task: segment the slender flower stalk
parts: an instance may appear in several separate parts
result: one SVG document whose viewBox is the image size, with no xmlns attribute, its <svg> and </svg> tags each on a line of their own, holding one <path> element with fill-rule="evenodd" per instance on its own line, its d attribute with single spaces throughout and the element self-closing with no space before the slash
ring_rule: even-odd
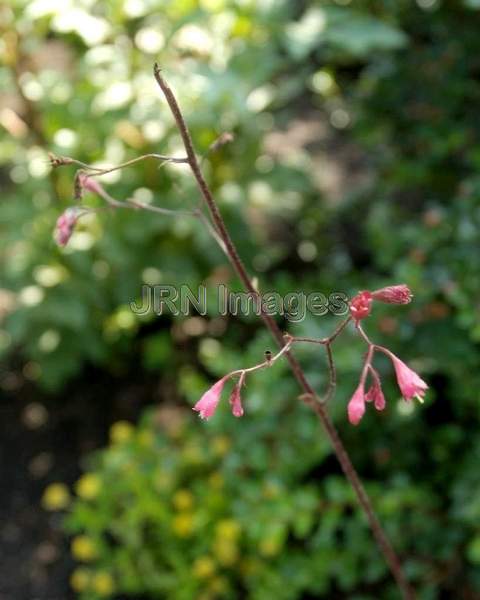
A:
<svg viewBox="0 0 480 600">
<path fill-rule="evenodd" d="M 214 227 L 218 235 L 222 239 L 226 253 L 235 271 L 246 290 L 259 300 L 259 293 L 248 274 L 226 227 L 220 212 L 208 185 L 201 171 L 194 149 L 191 136 L 175 96 L 162 75 L 159 66 L 154 64 L 154 76 L 167 102 L 175 120 L 185 148 L 189 165 L 204 200 Z M 410 600 L 415 597 L 413 592 L 403 572 L 400 561 L 384 531 L 375 513 L 370 500 L 343 444 L 329 416 L 324 404 L 312 401 L 311 405 L 322 424 L 343 470 L 354 490 L 361 506 L 365 512 L 374 536 L 392 572 L 403 598 Z M 285 351 L 286 358 L 294 375 L 305 394 L 312 398 L 317 398 L 315 391 L 309 383 L 299 363 L 290 351 Z M 266 312 L 262 311 L 260 316 L 279 346 L 283 346 L 283 334 L 274 319 Z"/>
</svg>

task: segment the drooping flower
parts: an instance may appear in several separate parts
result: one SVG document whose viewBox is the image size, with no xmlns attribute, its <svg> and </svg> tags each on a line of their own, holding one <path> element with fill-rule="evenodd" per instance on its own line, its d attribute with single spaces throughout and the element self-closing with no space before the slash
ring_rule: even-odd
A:
<svg viewBox="0 0 480 600">
<path fill-rule="evenodd" d="M 369 315 L 371 311 L 372 302 L 373 300 L 371 292 L 367 291 L 362 291 L 357 294 L 350 302 L 350 312 L 353 318 L 357 321 L 363 319 Z"/>
<path fill-rule="evenodd" d="M 362 381 L 357 388 L 348 404 L 347 411 L 349 420 L 352 425 L 358 425 L 364 414 L 365 410 L 365 400 L 364 385 Z"/>
<path fill-rule="evenodd" d="M 91 192 L 102 196 L 105 192 L 101 184 L 91 177 L 84 173 L 79 173 L 78 178 L 79 185 L 84 189 Z"/>
<path fill-rule="evenodd" d="M 232 413 L 235 417 L 239 417 L 243 416 L 244 412 L 243 407 L 241 401 L 241 388 L 244 382 L 245 377 L 245 373 L 242 373 L 238 381 L 235 385 L 231 393 L 229 401 L 232 409 Z"/>
<path fill-rule="evenodd" d="M 393 304 L 407 304 L 411 302 L 413 295 L 408 286 L 404 284 L 398 284 L 400 285 L 388 286 L 372 292 L 372 296 L 374 300 L 378 300 L 382 302 Z"/>
<path fill-rule="evenodd" d="M 56 242 L 59 246 L 64 246 L 67 244 L 71 237 L 78 219 L 78 211 L 74 208 L 70 208 L 66 210 L 58 217 L 55 228 L 54 235 Z"/>
<path fill-rule="evenodd" d="M 402 361 L 392 353 L 388 351 L 388 356 L 392 359 L 396 374 L 397 382 L 403 397 L 408 401 L 415 397 L 421 402 L 423 402 L 425 393 L 429 386 L 423 381 L 417 373 L 411 369 Z"/>
<path fill-rule="evenodd" d="M 208 419 L 214 414 L 220 400 L 224 385 L 229 377 L 228 375 L 218 381 L 208 390 L 207 390 L 193 408 L 193 410 L 199 412 L 199 416 L 203 419 Z"/>
<path fill-rule="evenodd" d="M 373 378 L 373 382 L 365 395 L 365 402 L 373 402 L 376 409 L 380 411 L 384 409 L 386 404 L 384 395 L 381 386 L 381 382 L 378 373 L 374 368 L 370 366 L 370 371 Z"/>
</svg>

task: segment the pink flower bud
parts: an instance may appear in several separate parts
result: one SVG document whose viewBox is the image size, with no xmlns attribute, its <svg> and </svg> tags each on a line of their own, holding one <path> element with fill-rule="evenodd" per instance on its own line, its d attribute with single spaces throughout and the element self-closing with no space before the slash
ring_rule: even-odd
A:
<svg viewBox="0 0 480 600">
<path fill-rule="evenodd" d="M 423 402 L 425 393 L 428 388 L 426 382 L 421 379 L 418 374 L 411 369 L 402 361 L 392 353 L 388 351 L 388 355 L 392 361 L 395 369 L 398 386 L 405 400 L 409 401 L 415 397 L 421 402 Z"/>
<path fill-rule="evenodd" d="M 369 402 L 373 402 L 376 409 L 380 411 L 384 409 L 386 404 L 384 395 L 382 390 L 381 385 L 380 379 L 378 373 L 371 366 L 370 369 L 373 376 L 373 382 L 371 386 L 365 395 L 365 401 Z"/>
<path fill-rule="evenodd" d="M 54 235 L 56 242 L 59 246 L 65 246 L 68 242 L 72 235 L 76 224 L 78 219 L 78 215 L 77 210 L 73 208 L 69 208 L 62 213 L 58 218 L 55 226 Z"/>
<path fill-rule="evenodd" d="M 199 416 L 203 419 L 208 419 L 213 416 L 220 400 L 224 385 L 229 376 L 227 376 L 215 383 L 210 389 L 206 391 L 198 402 L 194 405 L 193 410 L 199 412 Z"/>
<path fill-rule="evenodd" d="M 411 302 L 413 295 L 408 286 L 404 284 L 399 284 L 401 285 L 388 286 L 372 292 L 373 299 L 392 304 L 407 304 Z"/>
<path fill-rule="evenodd" d="M 362 291 L 357 294 L 350 302 L 350 312 L 353 318 L 357 321 L 363 319 L 369 315 L 371 311 L 372 301 L 372 296 L 371 292 L 367 291 Z"/>
<path fill-rule="evenodd" d="M 90 177 L 84 173 L 79 173 L 78 180 L 81 187 L 82 188 L 93 193 L 103 196 L 105 192 L 101 184 L 91 177 Z"/>
<path fill-rule="evenodd" d="M 238 381 L 235 385 L 230 396 L 229 402 L 230 402 L 232 413 L 235 417 L 239 417 L 243 416 L 244 412 L 243 407 L 241 401 L 241 388 L 243 384 L 245 377 L 245 373 L 242 373 Z"/>
<path fill-rule="evenodd" d="M 363 383 L 360 383 L 348 404 L 348 409 L 347 407 L 349 421 L 353 425 L 358 425 L 364 414 L 365 410 L 365 401 L 364 388 Z"/>
</svg>

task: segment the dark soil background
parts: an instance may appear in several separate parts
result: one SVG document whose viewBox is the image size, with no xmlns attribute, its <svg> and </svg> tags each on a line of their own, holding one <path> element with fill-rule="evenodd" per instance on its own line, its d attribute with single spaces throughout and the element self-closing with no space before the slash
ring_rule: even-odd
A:
<svg viewBox="0 0 480 600">
<path fill-rule="evenodd" d="M 68 579 L 74 563 L 68 552 L 68 541 L 61 529 L 61 514 L 46 512 L 41 505 L 42 494 L 47 485 L 54 482 L 73 484 L 80 474 L 81 465 L 87 455 L 106 444 L 110 425 L 120 419 L 134 420 L 151 395 L 148 385 L 137 383 L 131 374 L 123 380 L 113 379 L 99 372 L 91 372 L 78 379 L 89 384 L 73 383 L 62 398 L 42 394 L 25 382 L 19 373 L 12 371 L 2 377 L 0 392 L 0 467 L 2 475 L 0 493 L 0 520 L 2 524 L 0 536 L 0 600 L 68 600 L 75 597 L 69 586 Z"/>
</svg>

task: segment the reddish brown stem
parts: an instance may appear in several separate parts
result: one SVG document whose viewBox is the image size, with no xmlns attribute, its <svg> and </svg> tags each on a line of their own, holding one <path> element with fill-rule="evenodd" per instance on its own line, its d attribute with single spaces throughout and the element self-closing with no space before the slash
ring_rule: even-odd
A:
<svg viewBox="0 0 480 600">
<path fill-rule="evenodd" d="M 319 402 L 311 402 L 311 406 L 321 422 L 331 443 L 335 453 L 346 476 L 353 488 L 360 504 L 366 515 L 376 541 L 394 577 L 403 597 L 408 600 L 416 597 L 405 576 L 399 559 L 384 531 L 375 513 L 370 500 L 359 477 L 324 405 Z M 228 231 L 208 185 L 203 176 L 194 149 L 192 139 L 180 108 L 173 92 L 164 79 L 157 64 L 154 64 L 154 76 L 164 95 L 178 127 L 187 154 L 188 162 L 207 207 L 216 230 L 224 243 L 228 257 L 239 278 L 247 291 L 254 295 L 261 305 L 259 293 L 253 284 L 246 270 Z M 288 350 L 285 354 L 292 372 L 306 395 L 312 398 L 317 398 L 316 393 L 309 383 L 300 365 L 292 353 Z M 268 314 L 262 311 L 260 316 L 280 347 L 284 346 L 284 337 L 275 320 Z"/>
</svg>

